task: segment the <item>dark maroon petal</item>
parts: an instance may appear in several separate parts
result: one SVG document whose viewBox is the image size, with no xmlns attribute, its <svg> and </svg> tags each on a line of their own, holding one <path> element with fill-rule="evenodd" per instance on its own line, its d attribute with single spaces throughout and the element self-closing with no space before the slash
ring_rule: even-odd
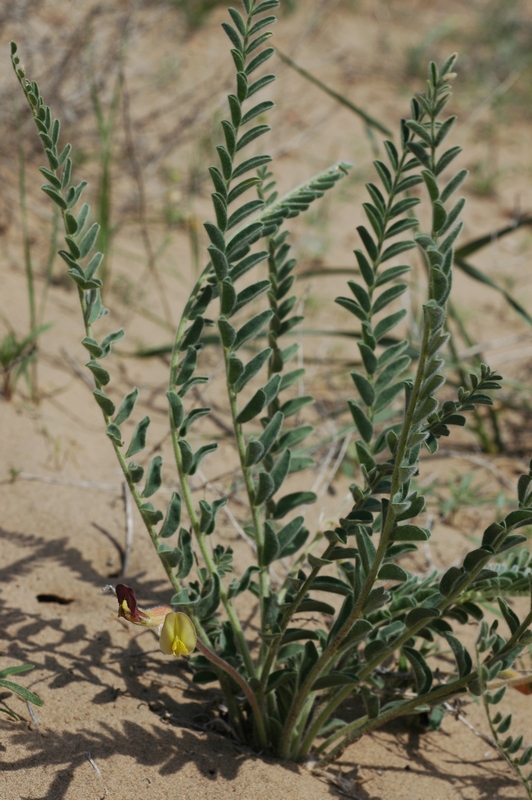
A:
<svg viewBox="0 0 532 800">
<path fill-rule="evenodd" d="M 123 608 L 124 599 L 129 610 L 129 615 L 132 620 L 139 621 L 142 619 L 141 615 L 139 611 L 135 593 L 131 587 L 123 584 L 118 584 L 116 587 L 116 593 L 119 604 L 119 616 L 125 616 Z"/>
</svg>

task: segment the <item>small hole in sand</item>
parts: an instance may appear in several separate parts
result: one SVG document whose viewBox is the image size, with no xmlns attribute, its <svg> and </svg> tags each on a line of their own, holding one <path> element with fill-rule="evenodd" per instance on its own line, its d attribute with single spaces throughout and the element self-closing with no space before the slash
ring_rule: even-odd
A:
<svg viewBox="0 0 532 800">
<path fill-rule="evenodd" d="M 62 605 L 67 605 L 73 602 L 73 598 L 68 598 L 64 597 L 51 593 L 43 593 L 37 595 L 37 601 L 43 603 L 56 603 Z"/>
</svg>

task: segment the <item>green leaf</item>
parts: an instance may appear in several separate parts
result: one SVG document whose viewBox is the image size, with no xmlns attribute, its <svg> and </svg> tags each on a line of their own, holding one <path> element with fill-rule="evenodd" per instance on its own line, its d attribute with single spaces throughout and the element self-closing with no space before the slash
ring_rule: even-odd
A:
<svg viewBox="0 0 532 800">
<path fill-rule="evenodd" d="M 273 481 L 273 489 L 272 496 L 280 488 L 290 471 L 291 459 L 291 450 L 285 449 L 282 454 L 271 471 L 270 475 Z"/>
<path fill-rule="evenodd" d="M 373 437 L 373 425 L 361 407 L 352 398 L 347 400 L 348 405 L 355 424 L 360 434 L 365 442 L 369 443 Z"/>
<path fill-rule="evenodd" d="M 109 354 L 111 350 L 111 346 L 118 341 L 125 337 L 125 333 L 123 329 L 120 329 L 109 334 L 102 340 L 101 345 L 102 350 L 105 356 Z"/>
<path fill-rule="evenodd" d="M 145 498 L 149 497 L 156 493 L 162 484 L 161 472 L 162 466 L 162 457 L 158 455 L 151 460 L 149 465 L 147 475 L 145 487 L 141 496 Z"/>
<path fill-rule="evenodd" d="M 189 346 L 184 357 L 178 367 L 178 371 L 175 380 L 176 385 L 179 386 L 183 385 L 192 375 L 196 367 L 197 359 L 197 349 L 193 346 Z"/>
<path fill-rule="evenodd" d="M 174 427 L 179 431 L 184 415 L 184 410 L 182 401 L 175 391 L 171 390 L 166 393 L 166 395 L 169 403 L 172 420 Z"/>
<path fill-rule="evenodd" d="M 241 392 L 244 387 L 262 368 L 273 352 L 269 346 L 263 349 L 246 364 L 241 375 L 235 383 L 235 388 L 237 392 Z"/>
<path fill-rule="evenodd" d="M 275 104 L 271 101 L 264 101 L 257 104 L 247 111 L 243 116 L 241 121 L 241 125 L 245 125 L 253 119 L 260 115 L 265 113 L 275 107 Z"/>
<path fill-rule="evenodd" d="M 421 607 L 421 606 L 411 610 L 405 617 L 405 624 L 407 628 L 412 628 L 417 626 L 421 623 L 427 623 L 430 621 L 439 617 L 440 613 L 437 608 Z"/>
<path fill-rule="evenodd" d="M 375 339 L 378 341 L 397 325 L 407 314 L 407 309 L 402 309 L 394 313 L 381 319 L 375 326 L 373 332 Z"/>
<path fill-rule="evenodd" d="M 271 83 L 276 80 L 276 76 L 273 74 L 268 74 L 263 76 L 257 80 L 253 83 L 249 85 L 247 95 L 249 97 L 264 88 Z"/>
<path fill-rule="evenodd" d="M 275 53 L 275 49 L 271 48 L 266 48 L 251 60 L 247 66 L 245 71 L 248 76 L 260 66 L 267 60 Z"/>
<path fill-rule="evenodd" d="M 287 401 L 281 406 L 280 410 L 284 415 L 286 417 L 290 416 L 296 413 L 306 406 L 314 402 L 314 399 L 310 396 L 300 396 Z"/>
<path fill-rule="evenodd" d="M 23 687 L 9 680 L 0 679 L 0 686 L 11 691 L 19 696 L 24 700 L 33 704 L 39 707 L 43 706 L 43 702 L 37 695 Z"/>
<path fill-rule="evenodd" d="M 267 566 L 279 557 L 281 549 L 279 541 L 272 524 L 267 520 L 264 527 L 264 541 L 262 562 L 264 566 Z"/>
<path fill-rule="evenodd" d="M 415 242 L 411 240 L 407 240 L 394 243 L 384 250 L 380 258 L 379 263 L 383 263 L 388 260 L 406 251 L 410 250 L 416 246 Z"/>
<path fill-rule="evenodd" d="M 169 538 L 175 533 L 179 526 L 181 517 L 181 509 L 182 503 L 181 498 L 178 493 L 174 491 L 168 505 L 165 520 L 159 532 L 159 537 L 164 538 Z"/>
<path fill-rule="evenodd" d="M 108 372 L 96 361 L 91 360 L 85 364 L 92 373 L 100 385 L 104 386 L 108 384 L 110 380 L 110 376 Z"/>
<path fill-rule="evenodd" d="M 244 591 L 246 591 L 249 586 L 252 574 L 261 570 L 258 566 L 253 565 L 248 567 L 240 579 L 233 579 L 230 583 L 228 589 L 228 598 L 232 598 Z"/>
<path fill-rule="evenodd" d="M 239 310 L 257 297 L 265 291 L 269 290 L 271 285 L 269 280 L 265 279 L 266 280 L 259 281 L 246 288 L 237 295 L 236 302 L 233 313 Z"/>
<path fill-rule="evenodd" d="M 248 422 L 258 415 L 263 409 L 266 404 L 266 395 L 264 389 L 258 389 L 241 411 L 237 414 L 236 421 L 239 425 Z"/>
<path fill-rule="evenodd" d="M 125 455 L 127 459 L 144 449 L 146 444 L 146 437 L 147 429 L 150 423 L 150 418 L 146 415 L 136 426 L 131 442 Z"/>
<path fill-rule="evenodd" d="M 260 441 L 251 438 L 248 442 L 246 447 L 246 451 L 245 462 L 246 466 L 252 466 L 260 462 L 263 458 L 265 454 L 264 448 Z"/>
<path fill-rule="evenodd" d="M 380 580 L 403 582 L 408 580 L 409 576 L 407 572 L 397 564 L 391 563 L 386 563 L 380 569 L 377 578 Z"/>
<path fill-rule="evenodd" d="M 196 607 L 196 614 L 200 620 L 207 620 L 214 614 L 220 602 L 220 580 L 217 573 L 213 573 L 204 584 L 201 598 Z"/>
<path fill-rule="evenodd" d="M 34 669 L 36 665 L 30 664 L 21 664 L 5 668 L 0 671 L 0 679 L 4 679 L 6 676 L 11 675 L 18 674 L 30 671 Z"/>
<path fill-rule="evenodd" d="M 502 614 L 509 628 L 512 635 L 518 630 L 521 624 L 519 618 L 516 614 L 508 605 L 505 600 L 501 597 L 497 597 L 497 601 Z"/>
<path fill-rule="evenodd" d="M 426 661 L 420 652 L 411 647 L 405 646 L 401 649 L 413 669 L 416 685 L 417 694 L 422 695 L 428 692 L 432 686 L 433 678 L 432 672 L 429 667 Z"/>
<path fill-rule="evenodd" d="M 317 576 L 314 580 L 311 587 L 312 590 L 328 592 L 346 596 L 352 594 L 352 588 L 348 584 L 341 580 L 331 576 Z"/>
<path fill-rule="evenodd" d="M 277 411 L 268 423 L 259 440 L 264 450 L 264 455 L 267 454 L 275 442 L 283 425 L 284 415 L 281 411 Z"/>
<path fill-rule="evenodd" d="M 225 317 L 221 316 L 218 320 L 218 325 L 223 346 L 229 349 L 233 347 L 236 337 L 236 332 L 234 328 Z"/>
<path fill-rule="evenodd" d="M 258 484 L 255 490 L 253 502 L 256 507 L 260 506 L 270 499 L 274 492 L 274 482 L 269 472 L 260 471 L 258 478 Z"/>
<path fill-rule="evenodd" d="M 60 193 L 52 185 L 46 184 L 41 186 L 41 190 L 58 206 L 64 210 L 67 208 L 67 204 Z"/>
<path fill-rule="evenodd" d="M 264 201 L 260 200 L 251 200 L 240 207 L 227 219 L 227 229 L 230 229 L 236 225 L 251 214 L 264 207 Z"/>
<path fill-rule="evenodd" d="M 100 229 L 99 223 L 93 223 L 79 244 L 80 253 L 81 253 L 80 257 L 83 258 L 90 252 L 94 245 Z"/>
<path fill-rule="evenodd" d="M 460 641 L 455 637 L 449 633 L 444 633 L 444 635 L 451 648 L 455 657 L 460 677 L 464 677 L 470 674 L 472 667 L 472 659 L 468 652 Z"/>
<path fill-rule="evenodd" d="M 194 408 L 188 413 L 181 426 L 179 430 L 179 434 L 182 438 L 186 436 L 191 425 L 194 421 L 204 416 L 208 415 L 212 410 L 208 407 L 202 407 L 198 408 Z"/>
<path fill-rule="evenodd" d="M 111 423 L 106 427 L 106 435 L 110 438 L 113 443 L 119 447 L 123 446 L 121 431 L 115 424 Z"/>
<path fill-rule="evenodd" d="M 401 541 L 427 541 L 430 537 L 430 532 L 429 530 L 413 524 L 406 524 L 395 527 L 392 532 L 392 541 L 396 542 Z"/>
<path fill-rule="evenodd" d="M 124 397 L 114 421 L 115 425 L 119 426 L 130 417 L 136 403 L 138 396 L 138 389 L 136 388 Z"/>
<path fill-rule="evenodd" d="M 230 24 L 226 22 L 222 22 L 221 26 L 226 33 L 234 47 L 240 52 L 243 52 L 243 48 L 242 43 L 236 31 Z"/>
<path fill-rule="evenodd" d="M 99 389 L 93 390 L 93 395 L 96 401 L 104 413 L 108 416 L 112 416 L 115 410 L 115 406 L 109 397 L 106 396 L 104 392 Z"/>
<path fill-rule="evenodd" d="M 272 160 L 271 156 L 267 155 L 257 155 L 259 156 L 254 156 L 244 161 L 233 170 L 232 175 L 232 180 L 234 180 L 251 170 L 257 169 L 271 162 Z"/>
<path fill-rule="evenodd" d="M 375 397 L 375 392 L 373 386 L 366 377 L 353 369 L 350 374 L 363 402 L 369 407 L 373 404 Z"/>
<path fill-rule="evenodd" d="M 304 518 L 301 515 L 293 519 L 282 528 L 277 535 L 280 546 L 280 553 L 279 557 L 285 557 L 288 553 L 289 549 L 303 529 Z"/>
<path fill-rule="evenodd" d="M 178 578 L 186 578 L 194 564 L 194 554 L 192 550 L 192 537 L 189 532 L 184 527 L 179 532 L 178 544 L 181 552 L 181 560 L 176 574 Z"/>
<path fill-rule="evenodd" d="M 462 152 L 462 148 L 458 146 L 449 149 L 442 155 L 438 161 L 434 172 L 436 176 L 440 174 L 454 159 L 457 156 Z"/>
<path fill-rule="evenodd" d="M 194 475 L 199 465 L 205 456 L 217 449 L 218 446 L 217 443 L 209 443 L 199 448 L 194 455 L 193 462 L 188 474 Z"/>
<path fill-rule="evenodd" d="M 318 496 L 313 492 L 307 491 L 300 491 L 283 496 L 276 505 L 273 515 L 273 519 L 280 519 L 288 513 L 301 505 L 308 504 L 315 502 Z"/>
<path fill-rule="evenodd" d="M 139 509 L 142 515 L 146 522 L 150 525 L 155 525 L 163 519 L 163 514 L 158 510 L 156 510 L 151 502 L 148 502 L 141 505 Z"/>
<path fill-rule="evenodd" d="M 189 346 L 195 345 L 199 340 L 204 327 L 205 321 L 202 316 L 197 316 L 190 327 L 186 331 L 179 350 L 183 351 L 187 350 Z"/>
<path fill-rule="evenodd" d="M 251 338 L 255 337 L 270 320 L 273 315 L 273 311 L 269 309 L 254 316 L 239 329 L 237 333 L 233 348 L 236 351 L 247 341 Z"/>
</svg>

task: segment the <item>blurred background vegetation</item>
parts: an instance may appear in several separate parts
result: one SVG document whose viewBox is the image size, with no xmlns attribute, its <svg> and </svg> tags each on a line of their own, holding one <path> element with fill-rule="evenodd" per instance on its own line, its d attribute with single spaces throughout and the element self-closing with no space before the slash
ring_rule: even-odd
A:
<svg viewBox="0 0 532 800">
<path fill-rule="evenodd" d="M 342 158 L 355 164 L 349 178 L 292 228 L 300 276 L 300 305 L 310 317 L 298 335 L 303 342 L 308 375 L 328 437 L 343 430 L 348 369 L 355 358 L 350 319 L 340 317 L 331 302 L 356 270 L 353 255 L 365 189 L 382 136 L 367 117 L 396 134 L 399 117 L 408 115 L 408 94 L 422 87 L 428 61 L 460 52 L 453 110 L 460 117 L 452 139 L 464 147 L 460 165 L 469 169 L 463 244 L 474 243 L 461 253 L 450 328 L 454 334 L 450 385 L 457 370 L 467 373 L 483 360 L 502 372 L 507 382 L 493 412 L 476 418 L 458 446 L 525 457 L 532 448 L 528 419 L 532 370 L 531 211 L 532 11 L 527 0 L 450 0 L 444 4 L 410 0 L 284 0 L 273 42 L 290 61 L 276 59 L 277 81 L 272 92 L 278 108 L 267 119 L 273 128 L 268 141 L 281 191 Z M 123 373 L 127 381 L 135 357 L 147 358 L 165 361 L 173 325 L 195 275 L 205 266 L 203 221 L 211 216 L 207 165 L 214 162 L 220 121 L 232 75 L 228 44 L 219 27 L 230 3 L 225 0 L 117 0 L 109 5 L 88 0 L 71 5 L 52 0 L 23 0 L 0 11 L 1 40 L 15 39 L 29 74 L 37 78 L 46 101 L 63 121 L 62 139 L 73 143 L 76 172 L 89 180 L 90 203 L 102 228 L 100 246 L 107 250 L 108 304 L 122 324 L 137 320 L 123 350 Z M 0 173 L 3 185 L 0 212 L 2 295 L 0 302 L 0 356 L 5 400 L 14 396 L 17 382 L 21 397 L 35 401 L 57 391 L 76 364 L 75 342 L 65 343 L 53 322 L 65 309 L 64 294 L 72 290 L 59 260 L 53 258 L 58 227 L 48 204 L 42 202 L 35 171 L 43 160 L 26 109 L 22 108 L 13 76 L 6 67 L 0 76 L 1 123 Z M 416 325 L 416 287 L 425 281 L 421 263 L 415 264 L 410 325 Z"/>
</svg>

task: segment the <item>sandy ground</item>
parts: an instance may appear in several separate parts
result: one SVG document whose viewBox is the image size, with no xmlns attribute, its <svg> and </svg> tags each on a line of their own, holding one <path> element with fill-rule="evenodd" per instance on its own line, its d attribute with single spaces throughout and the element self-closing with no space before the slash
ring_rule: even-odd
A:
<svg viewBox="0 0 532 800">
<path fill-rule="evenodd" d="M 11 403 L 0 397 L 1 668 L 23 661 L 37 666 L 19 681 L 40 695 L 45 706 L 31 711 L 7 693 L 0 695 L 21 721 L 0 718 L 0 797 L 4 800 L 217 800 L 223 798 L 290 800 L 350 797 L 362 800 L 482 800 L 522 798 L 524 793 L 492 748 L 459 720 L 449 715 L 438 732 L 421 733 L 398 724 L 351 746 L 333 769 L 323 773 L 261 757 L 233 740 L 216 713 L 220 699 L 214 690 L 194 687 L 187 664 L 163 657 L 152 634 L 118 620 L 114 599 L 101 588 L 119 580 L 124 559 L 125 517 L 121 478 L 83 372 L 85 354 L 75 294 L 60 281 L 50 291 L 44 320 L 54 322 L 43 341 L 38 370 L 41 402 L 33 405 L 21 380 Z M 135 384 L 143 391 L 138 411 L 152 415 L 151 450 L 167 453 L 164 361 L 130 359 L 135 348 L 169 343 L 164 295 L 174 322 L 193 278 L 189 232 L 210 214 L 207 185 L 189 190 L 204 161 L 231 77 L 218 9 L 199 32 L 186 35 L 173 8 L 164 3 L 117 3 L 88 17 L 92 4 L 81 2 L 73 9 L 49 0 L 2 15 L 3 42 L 15 38 L 50 104 L 56 101 L 67 134 L 79 142 L 77 175 L 97 176 L 96 140 L 87 87 L 76 61 L 76 41 L 99 64 L 103 102 L 113 86 L 113 37 L 127 22 L 129 34 L 125 72 L 130 114 L 118 127 L 113 214 L 121 224 L 113 244 L 110 331 L 126 322 L 130 333 L 114 362 L 110 397 L 119 398 Z M 463 3 L 326 3 L 301 1 L 297 12 L 278 21 L 275 44 L 392 128 L 417 81 L 405 73 L 405 53 L 443 24 L 475 24 Z M 363 180 L 370 176 L 371 149 L 357 119 L 279 64 L 279 80 L 273 91 L 278 125 L 271 138 L 283 190 L 340 158 L 355 162 L 354 174 L 310 221 L 295 224 L 302 267 L 352 265 Z M 490 363 L 523 382 L 530 373 L 530 331 L 498 296 L 457 274 L 455 301 L 490 354 Z M 469 196 L 463 240 L 505 224 L 508 211 L 531 208 L 529 125 L 520 117 L 497 141 L 497 189 L 487 197 Z M 27 302 L 19 225 L 15 135 L 11 128 L 4 137 L 10 151 L 0 157 L 3 191 L 0 309 L 18 331 L 26 330 Z M 329 415 L 351 391 L 343 375 L 319 373 L 330 360 L 353 358 L 351 345 L 312 335 L 303 340 L 309 360 L 308 383 L 324 396 L 315 420 L 325 434 L 333 432 Z M 483 254 L 483 268 L 511 289 L 518 284 L 520 303 L 530 301 L 530 240 L 527 233 L 497 242 Z M 127 577 L 145 606 L 168 602 L 169 590 L 161 567 L 137 521 Z M 527 466 L 529 433 L 509 440 L 510 453 L 487 462 L 469 434 L 459 440 L 462 456 L 472 452 L 481 485 L 496 493 Z M 39 195 L 35 167 L 43 162 L 25 122 L 21 131 L 28 148 L 28 203 L 34 258 L 42 266 L 49 245 L 49 210 Z M 480 529 L 486 510 L 476 508 L 435 528 L 432 557 L 437 565 L 457 558 Z M 465 167 L 490 156 L 477 127 L 490 121 L 490 92 L 476 89 L 457 102 L 466 143 Z M 302 291 L 315 328 L 334 328 L 339 313 L 330 301 L 344 289 L 344 277 L 314 280 Z M 163 290 L 147 279 L 145 242 L 139 232 L 139 186 L 132 165 L 133 156 L 142 161 L 147 224 Z M 473 468 L 470 461 L 449 458 L 426 462 L 427 481 Z M 323 494 L 317 524 L 338 514 L 348 481 L 340 476 L 332 494 Z M 246 564 L 247 546 L 226 520 L 218 535 L 237 552 L 237 567 Z M 504 702 L 528 731 L 529 700 L 513 691 Z M 7 68 L 0 87 L 8 121 L 12 121 L 13 80 Z M 482 710 L 470 702 L 462 712 L 477 731 L 488 733 Z M 224 456 L 207 461 L 204 476 L 213 482 L 224 465 Z M 160 223 L 176 204 L 183 213 L 177 228 Z M 173 479 L 168 468 L 163 486 L 170 492 Z M 210 364 L 215 388 L 220 365 Z M 504 344 L 506 336 L 520 336 L 518 343 Z M 209 491 L 197 480 L 198 496 Z M 401 92 L 392 94 L 400 74 Z M 472 301 L 481 313 L 470 315 Z"/>
</svg>

